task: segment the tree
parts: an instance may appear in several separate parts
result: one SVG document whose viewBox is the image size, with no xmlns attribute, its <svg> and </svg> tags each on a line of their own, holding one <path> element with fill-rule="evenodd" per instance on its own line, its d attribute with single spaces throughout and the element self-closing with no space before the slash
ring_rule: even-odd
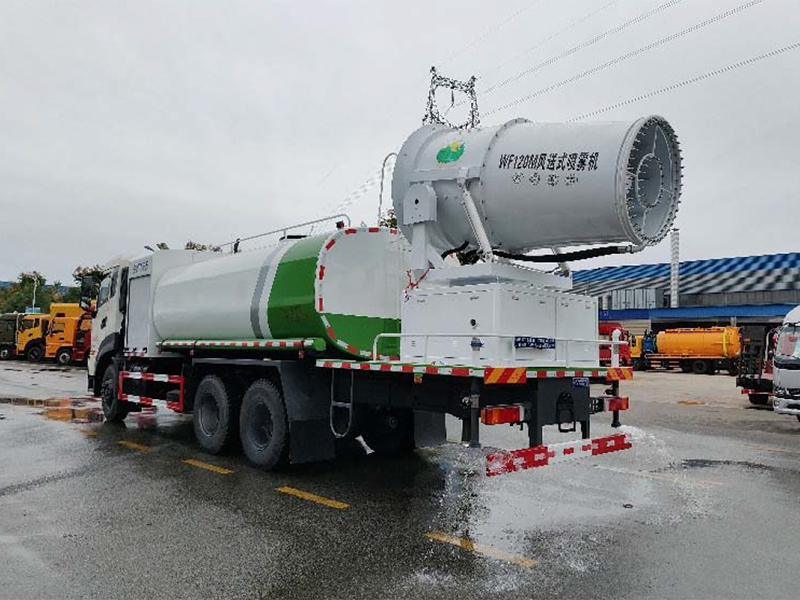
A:
<svg viewBox="0 0 800 600">
<path fill-rule="evenodd" d="M 393 208 L 389 208 L 380 218 L 379 226 L 384 227 L 397 228 L 397 217 L 395 212 Z"/>
<path fill-rule="evenodd" d="M 213 244 L 206 244 L 198 243 L 190 240 L 185 243 L 184 249 L 191 250 L 207 251 L 218 252 L 222 251 L 221 247 Z"/>
<path fill-rule="evenodd" d="M 0 290 L 0 312 L 24 312 L 26 308 L 32 306 L 34 291 L 36 287 L 36 307 L 40 307 L 42 312 L 49 312 L 50 302 L 62 300 L 62 296 L 59 292 L 60 282 L 55 282 L 50 285 L 46 285 L 46 278 L 36 271 L 20 273 L 16 282 Z"/>
</svg>

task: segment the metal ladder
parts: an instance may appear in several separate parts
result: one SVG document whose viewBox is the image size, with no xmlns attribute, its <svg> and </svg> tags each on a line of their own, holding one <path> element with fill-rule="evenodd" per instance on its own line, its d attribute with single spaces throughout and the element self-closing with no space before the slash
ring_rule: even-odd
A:
<svg viewBox="0 0 800 600">
<path fill-rule="evenodd" d="M 334 368 L 331 372 L 331 393 L 330 416 L 330 428 L 335 438 L 340 439 L 349 435 L 353 426 L 353 401 L 354 373 L 350 371 L 350 389 L 348 401 L 344 402 L 335 399 L 335 381 L 336 371 Z M 337 430 L 337 411 L 342 412 L 346 412 L 347 420 L 347 426 L 343 433 Z"/>
</svg>

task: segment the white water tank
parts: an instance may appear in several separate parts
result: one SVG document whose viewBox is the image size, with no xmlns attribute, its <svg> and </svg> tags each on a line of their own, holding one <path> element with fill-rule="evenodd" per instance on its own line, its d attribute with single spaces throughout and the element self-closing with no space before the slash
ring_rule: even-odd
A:
<svg viewBox="0 0 800 600">
<path fill-rule="evenodd" d="M 537 248 L 627 242 L 638 246 L 655 244 L 667 234 L 677 213 L 681 188 L 681 157 L 675 132 L 663 117 L 649 116 L 630 122 L 566 123 L 535 123 L 519 118 L 498 126 L 459 131 L 442 125 L 427 125 L 414 132 L 403 145 L 394 168 L 392 195 L 398 222 L 407 238 L 412 239 L 411 227 L 404 225 L 403 206 L 406 193 L 415 194 L 414 184 L 429 184 L 436 193 L 435 220 L 428 229 L 430 244 L 443 251 L 463 245 L 478 246 L 467 218 L 458 181 L 465 180 L 493 248 L 520 253 Z"/>
</svg>

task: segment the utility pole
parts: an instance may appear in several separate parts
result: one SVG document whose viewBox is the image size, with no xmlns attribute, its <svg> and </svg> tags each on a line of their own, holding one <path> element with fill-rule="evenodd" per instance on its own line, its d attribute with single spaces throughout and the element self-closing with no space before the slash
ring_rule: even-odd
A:
<svg viewBox="0 0 800 600">
<path fill-rule="evenodd" d="M 36 303 L 36 293 L 38 281 L 38 274 L 34 274 L 34 283 L 33 292 L 32 307 L 33 308 L 35 313 Z"/>
</svg>

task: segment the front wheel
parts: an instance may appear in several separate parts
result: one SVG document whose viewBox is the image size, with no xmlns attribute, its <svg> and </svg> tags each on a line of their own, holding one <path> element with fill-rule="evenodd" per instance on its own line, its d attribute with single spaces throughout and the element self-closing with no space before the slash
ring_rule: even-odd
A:
<svg viewBox="0 0 800 600">
<path fill-rule="evenodd" d="M 106 420 L 110 422 L 121 422 L 126 418 L 129 411 L 127 403 L 118 398 L 118 370 L 116 366 L 111 363 L 106 369 L 103 375 L 100 392 L 103 411 Z"/>
<path fill-rule="evenodd" d="M 748 398 L 751 404 L 759 406 L 764 406 L 768 405 L 769 401 L 769 396 L 762 394 L 749 394 Z"/>
<path fill-rule="evenodd" d="M 56 357 L 56 361 L 58 365 L 65 366 L 69 365 L 72 361 L 72 354 L 71 350 L 66 348 L 62 348 L 57 352 Z"/>
<path fill-rule="evenodd" d="M 1 348 L 0 349 L 0 360 L 8 360 L 11 356 L 11 348 L 7 347 L 3 347 Z"/>
<path fill-rule="evenodd" d="M 251 384 L 244 395 L 240 415 L 240 434 L 243 451 L 249 460 L 263 469 L 271 470 L 286 462 L 288 458 L 289 432 L 287 413 L 281 393 L 273 383 L 262 378 Z"/>
<path fill-rule="evenodd" d="M 31 362 L 40 362 L 44 355 L 44 348 L 40 345 L 36 344 L 29 347 L 26 352 L 26 359 Z"/>
</svg>

